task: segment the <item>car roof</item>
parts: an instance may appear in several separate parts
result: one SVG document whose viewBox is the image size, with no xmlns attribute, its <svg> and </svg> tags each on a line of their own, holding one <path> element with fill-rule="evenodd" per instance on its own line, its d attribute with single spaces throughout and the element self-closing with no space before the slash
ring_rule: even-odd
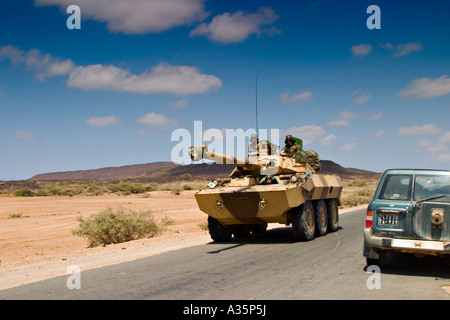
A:
<svg viewBox="0 0 450 320">
<path fill-rule="evenodd" d="M 429 169 L 428 169 L 389 169 L 385 171 L 385 173 L 394 174 L 443 174 L 445 175 L 450 174 L 450 170 Z"/>
</svg>

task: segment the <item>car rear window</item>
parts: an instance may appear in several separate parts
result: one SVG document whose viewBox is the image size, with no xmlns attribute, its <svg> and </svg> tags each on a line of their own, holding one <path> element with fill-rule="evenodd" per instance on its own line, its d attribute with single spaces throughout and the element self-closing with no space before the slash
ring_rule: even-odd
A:
<svg viewBox="0 0 450 320">
<path fill-rule="evenodd" d="M 390 175 L 387 175 L 385 179 L 379 195 L 378 199 L 385 200 L 404 200 L 402 201 L 410 200 L 411 198 L 412 175 L 407 175 L 394 174 Z"/>
<path fill-rule="evenodd" d="M 414 194 L 414 200 L 422 200 L 435 197 L 439 197 L 440 198 L 434 201 L 446 201 L 450 200 L 450 175 L 416 175 L 415 179 Z"/>
</svg>

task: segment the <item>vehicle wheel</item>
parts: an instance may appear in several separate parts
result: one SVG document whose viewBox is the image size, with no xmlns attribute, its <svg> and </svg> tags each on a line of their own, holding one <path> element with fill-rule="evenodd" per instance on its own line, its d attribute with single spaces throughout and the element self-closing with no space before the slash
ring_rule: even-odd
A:
<svg viewBox="0 0 450 320">
<path fill-rule="evenodd" d="M 211 237 L 215 242 L 223 242 L 228 241 L 231 239 L 232 233 L 230 229 L 231 228 L 224 227 L 219 221 L 214 218 L 210 216 L 208 216 L 208 226 Z"/>
<path fill-rule="evenodd" d="M 379 266 L 377 267 L 382 267 L 385 261 L 386 253 L 386 252 L 381 250 L 379 251 L 378 252 L 379 258 L 366 258 L 366 262 L 367 266 L 374 265 Z"/>
<path fill-rule="evenodd" d="M 233 233 L 236 238 L 246 238 L 250 237 L 251 227 L 252 226 L 246 225 L 236 225 L 234 226 L 233 227 Z"/>
<path fill-rule="evenodd" d="M 311 202 L 307 200 L 307 202 L 300 206 L 294 211 L 292 219 L 292 223 L 294 238 L 297 241 L 309 241 L 314 239 L 315 229 L 315 219 L 313 207 Z"/>
<path fill-rule="evenodd" d="M 252 225 L 252 226 L 251 230 L 252 234 L 264 234 L 266 232 L 268 225 L 267 223 L 262 223 L 264 224 L 258 224 Z"/>
<path fill-rule="evenodd" d="M 326 235 L 328 226 L 328 217 L 326 205 L 324 200 L 320 200 L 315 202 L 314 206 L 315 220 L 316 230 L 315 235 L 317 236 L 321 236 Z"/>
<path fill-rule="evenodd" d="M 326 206 L 328 218 L 328 232 L 334 232 L 338 230 L 339 224 L 339 219 L 338 208 L 337 203 L 335 199 L 331 199 L 326 201 Z"/>
</svg>

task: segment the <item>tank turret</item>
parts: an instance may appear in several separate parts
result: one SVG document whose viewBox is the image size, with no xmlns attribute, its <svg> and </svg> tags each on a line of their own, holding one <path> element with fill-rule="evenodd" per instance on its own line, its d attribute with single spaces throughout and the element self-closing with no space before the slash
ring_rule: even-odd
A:
<svg viewBox="0 0 450 320">
<path fill-rule="evenodd" d="M 263 151 L 268 149 L 261 148 L 259 154 L 251 154 L 245 159 L 234 157 L 208 150 L 206 145 L 200 146 L 191 146 L 189 150 L 189 155 L 193 161 L 198 161 L 202 159 L 205 159 L 224 164 L 231 164 L 236 166 L 235 170 L 231 173 L 231 177 L 246 175 L 266 175 L 289 174 L 306 174 L 315 173 L 315 170 L 306 162 L 296 162 L 293 158 L 282 156 L 278 154 L 271 154 Z"/>
</svg>

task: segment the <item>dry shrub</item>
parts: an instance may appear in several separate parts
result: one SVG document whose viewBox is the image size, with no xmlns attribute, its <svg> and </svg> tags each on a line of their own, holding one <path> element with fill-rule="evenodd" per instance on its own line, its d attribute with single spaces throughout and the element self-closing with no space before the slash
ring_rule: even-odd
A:
<svg viewBox="0 0 450 320">
<path fill-rule="evenodd" d="M 207 231 L 209 230 L 208 223 L 207 221 L 203 221 L 205 222 L 198 223 L 197 226 L 202 230 Z"/>
<path fill-rule="evenodd" d="M 174 224 L 174 220 L 167 217 L 165 217 L 159 221 L 154 218 L 150 210 L 133 211 L 133 210 L 126 211 L 122 208 L 116 209 L 106 208 L 99 213 L 91 216 L 85 220 L 81 216 L 76 219 L 80 222 L 79 227 L 71 231 L 74 235 L 87 237 L 89 241 L 89 247 L 94 247 L 103 245 L 120 243 L 143 238 L 149 238 L 157 235 L 161 233 L 170 225 Z"/>
<path fill-rule="evenodd" d="M 22 188 L 15 191 L 12 193 L 16 196 L 27 197 L 32 197 L 36 195 L 35 192 L 30 189 L 26 187 L 24 188 Z"/>
<path fill-rule="evenodd" d="M 369 189 L 361 189 L 363 190 L 358 190 L 341 198 L 341 204 L 340 208 L 346 208 L 355 207 L 366 204 L 369 204 L 373 197 L 374 191 L 375 190 Z"/>
</svg>

